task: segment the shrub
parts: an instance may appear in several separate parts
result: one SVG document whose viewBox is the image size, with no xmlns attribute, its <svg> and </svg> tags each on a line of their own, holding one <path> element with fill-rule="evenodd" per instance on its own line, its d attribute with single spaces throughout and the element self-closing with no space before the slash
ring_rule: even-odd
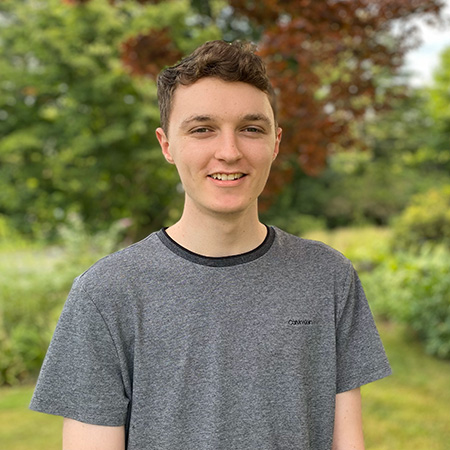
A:
<svg viewBox="0 0 450 450">
<path fill-rule="evenodd" d="M 19 234 L 14 227 L 13 227 L 9 218 L 1 214 L 0 215 L 0 246 L 1 250 L 14 248 L 17 249 L 24 246 L 25 242 L 23 238 Z"/>
<path fill-rule="evenodd" d="M 0 385 L 12 385 L 29 380 L 37 375 L 42 363 L 58 318 L 74 278 L 82 272 L 96 260 L 113 250 L 117 244 L 117 237 L 123 228 L 119 225 L 100 235 L 89 236 L 80 222 L 74 219 L 69 226 L 60 231 L 64 241 L 60 247 L 39 247 L 35 244 L 25 245 L 22 240 L 20 249 L 13 249 L 9 246 L 1 249 L 0 254 Z"/>
<path fill-rule="evenodd" d="M 399 249 L 418 249 L 422 245 L 426 243 L 441 243 L 450 244 L 450 185 L 447 185 L 440 189 L 432 189 L 425 193 L 414 196 L 410 204 L 398 218 L 394 222 L 394 248 Z"/>
<path fill-rule="evenodd" d="M 324 242 L 342 253 L 350 259 L 359 273 L 371 271 L 389 257 L 391 234 L 391 230 L 385 227 L 361 226 L 336 229 L 332 231 L 316 229 L 303 234 L 305 238 Z"/>
<path fill-rule="evenodd" d="M 417 334 L 420 340 L 424 343 L 427 353 L 450 360 L 450 252 L 443 246 L 436 247 L 425 246 L 417 253 L 403 252 L 393 255 L 371 273 L 362 274 L 362 280 L 372 308 L 377 315 L 381 316 L 408 324 Z"/>
</svg>

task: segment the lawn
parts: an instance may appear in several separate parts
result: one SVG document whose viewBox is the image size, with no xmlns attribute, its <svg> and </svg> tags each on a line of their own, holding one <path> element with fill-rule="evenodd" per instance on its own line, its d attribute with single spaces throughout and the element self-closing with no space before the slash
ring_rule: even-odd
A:
<svg viewBox="0 0 450 450">
<path fill-rule="evenodd" d="M 61 435 L 62 418 L 38 413 L 28 410 L 28 405 L 33 391 L 33 387 L 27 386 L 25 387 L 4 388 L 0 389 L 0 423 L 2 424 L 0 428 L 0 449 L 5 450 L 60 450 L 62 446 Z"/>
<path fill-rule="evenodd" d="M 450 362 L 443 361 L 424 355 L 421 346 L 401 326 L 389 324 L 379 324 L 380 332 L 394 371 L 394 375 L 378 382 L 363 387 L 364 421 L 367 450 L 448 450 L 450 439 Z M 0 440 L 2 449 L 13 450 L 56 450 L 61 448 L 61 418 L 38 413 L 27 410 L 33 387 L 0 388 Z"/>
<path fill-rule="evenodd" d="M 394 372 L 392 376 L 362 388 L 366 444 L 368 450 L 448 450 L 450 441 L 450 362 L 440 360 L 424 354 L 422 347 L 408 331 L 397 325 L 379 324 L 380 332 Z"/>
</svg>

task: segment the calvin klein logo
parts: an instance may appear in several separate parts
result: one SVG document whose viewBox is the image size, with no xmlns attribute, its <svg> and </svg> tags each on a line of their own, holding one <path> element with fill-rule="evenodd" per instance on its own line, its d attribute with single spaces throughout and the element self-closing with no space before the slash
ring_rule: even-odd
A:
<svg viewBox="0 0 450 450">
<path fill-rule="evenodd" d="M 288 322 L 289 325 L 294 325 L 298 326 L 305 325 L 311 325 L 314 323 L 313 320 L 305 319 L 300 319 L 302 320 L 296 319 L 290 319 Z"/>
</svg>

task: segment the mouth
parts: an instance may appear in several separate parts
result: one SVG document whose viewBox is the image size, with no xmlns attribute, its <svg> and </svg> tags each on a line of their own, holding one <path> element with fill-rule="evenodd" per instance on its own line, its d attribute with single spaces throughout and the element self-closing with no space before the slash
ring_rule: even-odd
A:
<svg viewBox="0 0 450 450">
<path fill-rule="evenodd" d="M 247 175 L 243 173 L 234 173 L 230 174 L 220 173 L 214 173 L 210 175 L 208 175 L 208 176 L 216 180 L 227 181 L 232 181 L 237 180 Z"/>
</svg>

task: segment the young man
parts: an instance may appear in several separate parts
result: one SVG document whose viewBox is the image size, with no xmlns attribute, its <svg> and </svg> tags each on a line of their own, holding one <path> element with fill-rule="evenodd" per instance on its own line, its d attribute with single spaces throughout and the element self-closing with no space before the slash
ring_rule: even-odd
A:
<svg viewBox="0 0 450 450">
<path fill-rule="evenodd" d="M 267 180 L 272 163 L 278 154 L 282 132 L 277 123 L 275 97 L 262 62 L 248 45 L 216 41 L 205 44 L 177 65 L 162 72 L 157 82 L 162 122 L 156 133 L 165 159 L 176 166 L 185 191 L 184 209 L 180 221 L 117 253 L 104 258 L 75 280 L 57 327 L 31 403 L 31 409 L 64 416 L 63 450 L 151 450 L 233 450 L 342 450 L 364 450 L 359 386 L 390 374 L 390 369 L 359 280 L 351 264 L 339 253 L 322 244 L 301 239 L 259 222 L 257 202 Z"/>
</svg>

